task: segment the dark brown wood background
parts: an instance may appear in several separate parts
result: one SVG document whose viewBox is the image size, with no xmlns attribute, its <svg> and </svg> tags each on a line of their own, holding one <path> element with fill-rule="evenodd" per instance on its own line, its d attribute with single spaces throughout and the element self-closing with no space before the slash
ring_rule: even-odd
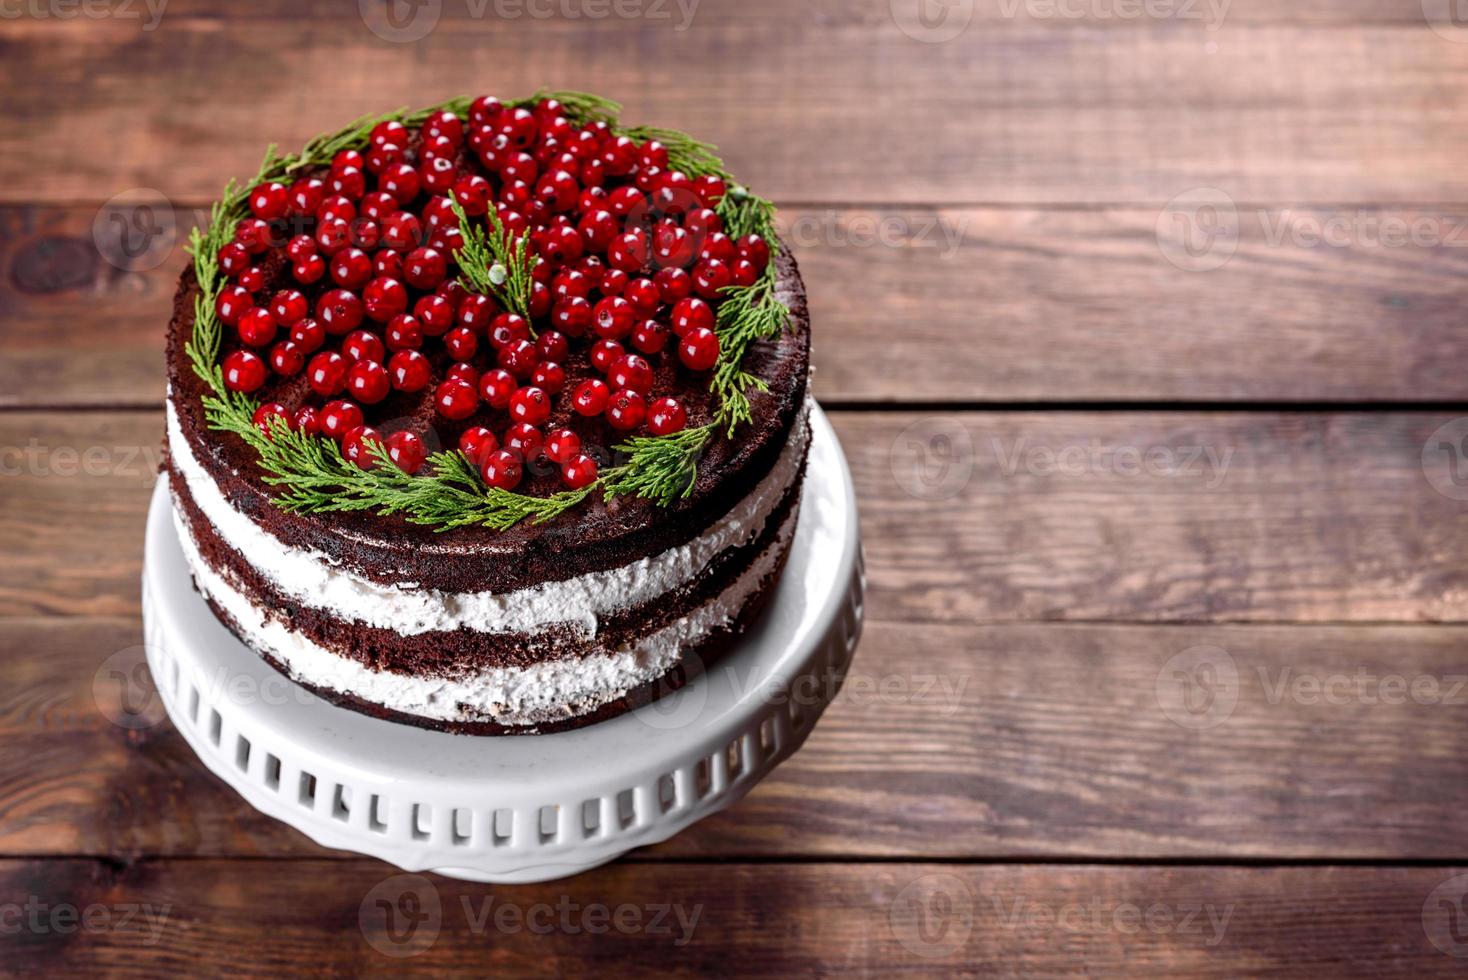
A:
<svg viewBox="0 0 1468 980">
<path fill-rule="evenodd" d="M 1144 8 L 1127 0 L 954 0 L 947 41 L 914 39 L 917 0 L 701 0 L 684 30 L 677 4 L 567 0 L 510 18 L 465 0 L 443 0 L 437 26 L 417 43 L 383 40 L 379 2 L 172 0 L 155 26 L 142 3 L 29 0 L 0 19 L 0 973 L 377 973 L 394 971 L 913 974 L 1461 975 L 1468 840 L 1468 488 L 1452 479 L 1468 410 L 1468 32 L 1425 21 L 1436 0 L 1233 0 L 1220 24 L 1202 3 Z M 92 680 L 109 655 L 141 644 L 138 589 L 143 517 L 161 437 L 162 333 L 183 235 L 228 177 L 251 174 L 266 141 L 292 147 L 361 113 L 475 92 L 518 94 L 543 86 L 593 89 L 625 101 L 627 118 L 685 128 L 721 144 L 734 171 L 777 200 L 806 275 L 816 328 L 816 391 L 834 419 L 857 480 L 870 573 L 869 624 L 849 687 L 799 754 L 732 811 L 601 870 L 551 885 L 494 888 L 433 879 L 444 912 L 437 941 L 407 960 L 381 956 L 357 909 L 391 867 L 322 848 L 252 810 L 203 769 L 168 725 L 134 733 L 112 724 Z M 677 927 L 607 935 L 474 926 L 489 897 L 500 905 L 673 906 L 700 916 L 686 944 Z M 167 205 L 135 258 L 102 205 L 119 194 Z M 1215 665 L 1213 713 L 1194 715 L 1176 700 L 1180 654 Z M 95 905 L 115 918 L 83 929 L 49 911 Z M 157 935 L 120 914 L 142 905 L 169 911 Z"/>
</svg>

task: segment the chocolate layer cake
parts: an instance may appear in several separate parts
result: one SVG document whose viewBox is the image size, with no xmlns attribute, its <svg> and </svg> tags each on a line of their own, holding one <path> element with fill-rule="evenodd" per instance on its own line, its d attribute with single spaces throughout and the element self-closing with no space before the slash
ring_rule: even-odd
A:
<svg viewBox="0 0 1468 980">
<path fill-rule="evenodd" d="M 506 104 L 487 97 L 357 124 L 288 158 L 269 157 L 251 186 L 228 192 L 179 285 L 169 338 L 168 471 L 178 531 L 197 585 L 223 623 L 279 670 L 338 704 L 397 721 L 473 734 L 548 732 L 613 717 L 676 687 L 737 639 L 772 593 L 793 537 L 806 458 L 809 321 L 796 262 L 774 237 L 768 204 L 735 183 L 705 145 L 665 130 L 622 129 L 610 102 L 571 93 Z"/>
</svg>

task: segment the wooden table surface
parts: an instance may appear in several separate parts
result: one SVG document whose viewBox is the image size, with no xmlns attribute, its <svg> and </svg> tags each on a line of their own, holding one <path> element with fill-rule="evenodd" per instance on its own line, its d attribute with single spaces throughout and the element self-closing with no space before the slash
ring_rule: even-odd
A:
<svg viewBox="0 0 1468 980">
<path fill-rule="evenodd" d="M 93 6 L 35 0 L 0 17 L 0 974 L 349 973 L 633 970 L 843 974 L 1462 975 L 1468 940 L 1468 470 L 1468 29 L 1426 20 L 1448 0 L 1232 0 L 1153 0 L 861 0 L 588 0 L 382 2 L 173 0 L 156 20 L 142 0 Z M 103 664 L 138 645 L 142 524 L 161 441 L 162 338 L 183 235 L 230 176 L 247 177 L 269 140 L 290 147 L 365 112 L 482 92 L 518 95 L 542 86 L 591 89 L 623 100 L 627 118 L 688 129 L 721 145 L 733 170 L 777 201 L 811 293 L 817 389 L 856 475 L 870 576 L 869 622 L 850 682 L 803 750 L 734 809 L 601 870 L 544 886 L 490 887 L 432 878 L 442 908 L 437 939 L 392 959 L 358 910 L 393 868 L 322 848 L 251 809 L 204 769 L 171 727 L 120 728 Z"/>
</svg>

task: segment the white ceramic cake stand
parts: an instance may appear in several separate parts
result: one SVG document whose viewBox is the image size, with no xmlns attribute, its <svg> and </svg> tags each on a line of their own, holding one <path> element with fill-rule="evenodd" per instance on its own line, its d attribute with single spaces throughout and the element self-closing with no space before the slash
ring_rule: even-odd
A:
<svg viewBox="0 0 1468 980">
<path fill-rule="evenodd" d="M 372 855 L 404 869 L 488 882 L 532 882 L 567 876 L 603 864 L 636 847 L 658 842 L 734 802 L 798 748 L 836 692 L 854 651 L 862 622 L 863 575 L 852 481 L 837 439 L 823 413 L 813 408 L 811 458 L 789 563 L 769 607 L 737 646 L 686 687 L 639 710 L 576 731 L 538 736 L 475 737 L 441 733 L 370 718 L 320 700 L 273 670 L 222 626 L 195 591 L 177 540 L 164 481 L 156 486 L 148 519 L 143 595 L 147 658 L 168 714 L 205 765 L 260 811 L 290 824 L 322 845 Z"/>
</svg>

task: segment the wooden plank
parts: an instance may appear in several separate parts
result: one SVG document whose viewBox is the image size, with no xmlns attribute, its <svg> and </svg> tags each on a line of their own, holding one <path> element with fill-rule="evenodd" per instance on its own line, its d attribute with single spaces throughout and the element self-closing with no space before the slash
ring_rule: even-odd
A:
<svg viewBox="0 0 1468 980">
<path fill-rule="evenodd" d="M 1468 336 L 1461 328 L 1462 288 L 1468 265 L 1468 212 L 1390 209 L 1242 212 L 1238 250 L 1220 268 L 1194 272 L 1171 263 L 1155 233 L 1160 211 L 795 208 L 783 210 L 781 221 L 806 276 L 815 323 L 815 385 L 819 398 L 866 402 L 1081 400 L 1458 401 L 1464 390 L 1457 366 L 1468 361 Z M 157 406 L 163 393 L 162 347 L 186 231 L 198 217 L 191 209 L 143 223 L 159 231 L 138 272 L 124 254 L 117 226 L 104 222 L 100 245 L 93 240 L 94 207 L 26 207 L 0 209 L 0 406 Z M 1311 237 L 1329 227 L 1345 233 L 1342 246 Z"/>
<path fill-rule="evenodd" d="M 804 748 L 734 808 L 641 855 L 700 859 L 835 857 L 934 859 L 1018 858 L 1457 859 L 1462 855 L 1461 816 L 1468 798 L 1468 630 L 1456 627 L 1147 627 L 1043 625 L 988 627 L 871 623 L 843 690 Z M 131 715 L 122 713 L 121 691 L 108 671 L 140 653 L 141 629 L 134 620 L 8 620 L 0 643 L 0 853 L 15 855 L 333 856 L 285 826 L 254 811 L 196 761 L 144 682 L 128 688 Z M 1184 702 L 1182 684 L 1193 674 L 1217 700 Z"/>
<path fill-rule="evenodd" d="M 1468 551 L 1468 529 L 1444 444 L 1459 444 L 1450 413 L 919 413 L 836 413 L 833 418 L 855 476 L 870 567 L 871 614 L 882 621 L 999 622 L 1053 620 L 1187 622 L 1468 622 L 1468 592 L 1462 588 L 1461 555 Z M 11 413 L 0 414 L 0 552 L 0 615 L 135 615 L 143 521 L 163 428 L 159 413 Z"/>
<path fill-rule="evenodd" d="M 787 201 L 883 203 L 1160 204 L 1191 188 L 1215 186 L 1246 202 L 1365 201 L 1463 201 L 1460 163 L 1468 149 L 1467 45 L 1453 43 L 1419 24 L 1355 27 L 1343 45 L 1340 32 L 1290 24 L 1232 24 L 1215 33 L 1158 20 L 1125 28 L 1016 23 L 1002 30 L 968 29 L 945 43 L 921 43 L 877 19 L 809 21 L 776 15 L 733 18 L 726 27 L 680 31 L 644 20 L 457 21 L 409 46 L 320 23 L 182 20 L 146 33 L 135 20 L 7 21 L 0 29 L 8 79 L 48 78 L 5 107 L 13 123 L 0 137 L 0 199 L 7 202 L 95 200 L 126 188 L 151 187 L 187 203 L 213 198 L 227 177 L 252 174 L 266 142 L 292 146 L 386 104 L 419 104 L 461 93 L 466 84 L 511 95 L 541 84 L 600 90 L 629 104 L 628 118 L 687 129 L 724 147 L 732 169 L 762 193 Z M 704 72 L 683 70 L 690 65 L 727 65 L 736 57 L 738 69 Z M 212 93 L 207 113 L 185 93 Z M 97 152 L 97 133 L 107 133 L 106 152 Z"/>
<path fill-rule="evenodd" d="M 45 863 L 0 861 L 0 882 L 21 931 L 7 939 L 7 967 L 22 976 L 48 973 L 152 977 L 187 963 L 190 969 L 237 976 L 274 976 L 308 962 L 318 976 L 351 976 L 411 970 L 438 975 L 593 975 L 630 968 L 659 975 L 1024 976 L 1047 975 L 1362 977 L 1458 977 L 1465 946 L 1449 934 L 1447 912 L 1424 903 L 1460 898 L 1465 876 L 1450 868 L 975 867 L 935 865 L 654 866 L 619 864 L 565 882 L 522 886 L 486 886 L 424 876 L 393 875 L 379 863 L 163 862 L 114 870 L 79 861 Z M 93 906 L 87 929 L 68 919 Z"/>
</svg>

